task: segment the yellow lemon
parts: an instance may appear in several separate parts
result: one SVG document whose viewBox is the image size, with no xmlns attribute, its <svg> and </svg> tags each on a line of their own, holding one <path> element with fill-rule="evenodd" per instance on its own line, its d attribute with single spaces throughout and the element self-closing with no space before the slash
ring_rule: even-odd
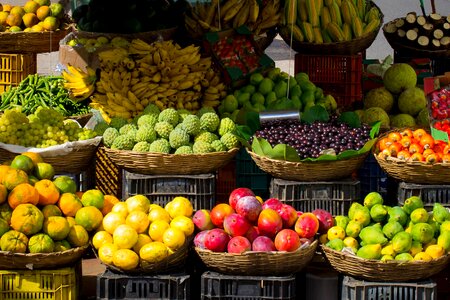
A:
<svg viewBox="0 0 450 300">
<path fill-rule="evenodd" d="M 126 224 L 130 226 L 135 229 L 138 233 L 142 233 L 146 232 L 150 222 L 146 213 L 142 211 L 131 211 L 127 217 L 126 220 Z"/>
<path fill-rule="evenodd" d="M 168 248 L 164 243 L 156 241 L 157 242 L 152 242 L 145 245 L 140 249 L 139 254 L 142 260 L 143 260 L 150 263 L 154 263 L 159 262 L 163 260 L 169 255 Z"/>
<path fill-rule="evenodd" d="M 163 243 L 171 249 L 175 251 L 182 247 L 184 244 L 186 239 L 185 235 L 181 230 L 174 228 L 169 228 L 164 232 L 163 237 Z"/>
<path fill-rule="evenodd" d="M 134 245 L 132 249 L 137 253 L 139 253 L 140 250 L 144 245 L 149 243 L 153 241 L 152 240 L 149 235 L 141 233 L 139 233 L 138 236 L 138 240 L 135 245 Z"/>
<path fill-rule="evenodd" d="M 176 216 L 180 216 L 182 215 L 187 217 L 191 217 L 193 213 L 193 208 L 192 204 L 187 198 L 183 197 L 175 197 L 174 199 L 167 204 L 165 208 L 168 212 L 171 218 L 175 218 Z"/>
<path fill-rule="evenodd" d="M 132 250 L 128 249 L 119 249 L 114 252 L 113 257 L 113 264 L 118 267 L 124 270 L 131 270 L 136 268 L 139 264 L 139 257 L 137 253 Z"/>
<path fill-rule="evenodd" d="M 142 211 L 145 213 L 148 213 L 150 205 L 150 200 L 144 195 L 136 195 L 126 199 L 125 203 L 127 204 L 128 212 L 137 211 L 135 210 Z"/>
<path fill-rule="evenodd" d="M 138 234 L 135 229 L 134 230 L 131 226 L 124 224 L 118 226 L 115 230 L 113 234 L 113 239 L 115 246 L 116 244 L 119 249 L 130 249 L 135 245 L 138 240 Z"/>
<path fill-rule="evenodd" d="M 150 209 L 148 214 L 148 218 L 150 222 L 152 222 L 157 220 L 161 220 L 165 221 L 169 223 L 171 220 L 171 218 L 169 214 L 165 209 L 160 206 L 152 204 L 151 206 L 150 204 Z"/>
<path fill-rule="evenodd" d="M 112 235 L 109 233 L 105 231 L 97 231 L 99 232 L 95 233 L 92 239 L 92 241 L 94 248 L 98 250 L 103 244 L 108 243 L 112 243 L 113 241 Z"/>
<path fill-rule="evenodd" d="M 431 261 L 433 259 L 428 253 L 424 252 L 420 252 L 418 253 L 414 256 L 414 260 L 427 261 Z"/>
<path fill-rule="evenodd" d="M 431 245 L 426 248 L 425 252 L 431 256 L 432 258 L 436 259 L 444 255 L 445 253 L 445 251 L 443 247 L 439 245 L 435 244 L 436 245 Z"/>
<path fill-rule="evenodd" d="M 170 223 L 170 227 L 178 229 L 182 231 L 185 235 L 187 237 L 193 234 L 195 227 L 194 223 L 193 223 L 192 219 L 185 216 L 176 216 Z"/>
<path fill-rule="evenodd" d="M 118 226 L 126 223 L 126 221 L 125 217 L 120 212 L 111 212 L 105 215 L 102 221 L 102 225 L 105 231 L 106 231 L 111 234 L 113 234 L 115 230 Z"/>
<path fill-rule="evenodd" d="M 332 226 L 327 232 L 327 237 L 330 241 L 334 239 L 338 238 L 343 240 L 345 237 L 346 236 L 345 231 L 342 227 L 338 226 Z"/>
<path fill-rule="evenodd" d="M 164 233 L 169 227 L 170 229 L 170 225 L 168 222 L 161 220 L 157 220 L 153 222 L 152 222 L 149 227 L 149 235 L 153 241 L 158 241 L 162 242 Z"/>
<path fill-rule="evenodd" d="M 115 212 L 119 213 L 125 218 L 127 217 L 129 212 L 128 211 L 127 204 L 124 202 L 120 202 L 115 204 L 114 203 L 113 209 L 112 207 L 111 212 Z"/>
<path fill-rule="evenodd" d="M 98 250 L 98 254 L 99 258 L 103 263 L 108 264 L 112 264 L 113 262 L 113 256 L 116 250 L 117 252 L 118 248 L 118 247 L 112 243 L 104 243 Z"/>
</svg>

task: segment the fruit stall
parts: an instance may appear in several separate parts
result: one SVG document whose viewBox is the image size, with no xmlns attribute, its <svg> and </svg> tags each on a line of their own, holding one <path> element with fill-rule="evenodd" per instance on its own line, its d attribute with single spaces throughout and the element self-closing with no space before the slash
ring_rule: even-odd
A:
<svg viewBox="0 0 450 300">
<path fill-rule="evenodd" d="M 450 72 L 450 17 L 432 2 L 428 12 L 422 0 L 406 16 L 389 20 L 374 0 L 231 0 L 191 1 L 131 0 L 116 6 L 105 0 L 73 1 L 27 0 L 20 4 L 0 4 L 0 207 L 0 299 L 337 299 L 449 300 L 450 224 Z M 378 36 L 384 38 L 395 54 L 381 61 L 367 57 L 367 50 Z M 294 71 L 284 71 L 268 50 L 277 42 L 287 47 Z M 40 72 L 38 54 L 55 53 L 58 61 L 44 61 L 53 72 Z"/>
</svg>

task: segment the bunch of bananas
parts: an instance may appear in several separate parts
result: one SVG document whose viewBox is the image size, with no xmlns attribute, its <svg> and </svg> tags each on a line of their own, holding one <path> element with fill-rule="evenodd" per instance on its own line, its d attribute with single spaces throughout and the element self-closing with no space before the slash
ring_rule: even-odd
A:
<svg viewBox="0 0 450 300">
<path fill-rule="evenodd" d="M 202 106 L 217 107 L 220 103 L 220 99 L 226 96 L 225 86 L 221 81 L 220 74 L 213 70 L 211 64 L 211 57 L 202 58 L 198 46 L 191 45 L 183 48 L 172 41 L 157 41 L 149 44 L 139 39 L 133 39 L 127 48 L 119 47 L 106 50 L 99 53 L 100 71 L 100 77 L 96 84 L 96 91 L 91 97 L 91 106 L 99 110 L 107 122 L 109 118 L 117 116 L 129 119 L 139 114 L 148 104 L 153 103 L 161 109 L 171 107 L 196 111 Z"/>
<path fill-rule="evenodd" d="M 211 2 L 198 2 L 191 4 L 191 8 L 185 16 L 185 26 L 190 35 L 195 38 L 201 38 L 206 32 L 217 31 L 232 28 L 236 28 L 245 24 L 256 36 L 262 34 L 275 27 L 279 22 L 282 15 L 282 11 L 280 11 L 280 0 L 269 0 L 264 5 L 257 0 L 230 0 L 219 2 L 221 0 L 211 0 Z"/>
<path fill-rule="evenodd" d="M 67 66 L 67 71 L 65 70 L 62 71 L 62 75 L 64 79 L 64 88 L 69 91 L 69 95 L 70 99 L 76 102 L 79 102 L 84 100 L 91 96 L 95 89 L 96 75 L 95 70 L 89 67 L 86 67 L 87 72 L 82 71 L 81 69 L 69 64 Z"/>
</svg>

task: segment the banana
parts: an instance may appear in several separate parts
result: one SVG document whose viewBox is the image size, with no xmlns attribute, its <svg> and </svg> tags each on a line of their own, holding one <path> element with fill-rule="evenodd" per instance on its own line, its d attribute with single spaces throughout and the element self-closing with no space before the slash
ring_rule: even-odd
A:
<svg viewBox="0 0 450 300">
<path fill-rule="evenodd" d="M 184 81 L 179 83 L 179 85 L 177 87 L 178 90 L 185 90 L 191 88 L 194 84 L 195 83 L 191 80 L 186 80 Z"/>
<path fill-rule="evenodd" d="M 248 18 L 249 22 L 254 23 L 257 21 L 259 14 L 259 10 L 260 8 L 258 3 L 257 0 L 247 0 L 250 1 L 249 11 L 249 15 Z"/>
<path fill-rule="evenodd" d="M 233 20 L 233 28 L 237 28 L 245 24 L 247 21 L 249 17 L 250 11 L 250 5 L 249 1 L 244 1 L 245 3 L 236 15 Z"/>
<path fill-rule="evenodd" d="M 237 0 L 236 4 L 226 11 L 224 18 L 223 16 L 223 21 L 226 22 L 234 18 L 244 5 L 246 1 L 244 0 Z M 233 0 L 229 1 L 223 6 L 225 7 L 229 2 L 233 2 Z"/>
</svg>

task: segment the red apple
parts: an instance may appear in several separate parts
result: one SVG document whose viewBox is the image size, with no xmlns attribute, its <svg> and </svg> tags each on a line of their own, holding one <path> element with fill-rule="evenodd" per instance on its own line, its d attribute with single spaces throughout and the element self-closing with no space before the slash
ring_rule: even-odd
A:
<svg viewBox="0 0 450 300">
<path fill-rule="evenodd" d="M 301 238 L 313 238 L 318 231 L 319 227 L 319 221 L 315 215 L 313 213 L 307 212 L 308 213 L 304 213 L 300 216 L 298 218 L 295 224 L 295 230 Z"/>
<path fill-rule="evenodd" d="M 301 244 L 299 235 L 293 230 L 291 229 L 282 229 L 281 231 L 277 233 L 274 243 L 277 250 L 279 251 L 283 251 L 292 252 L 297 250 Z"/>
<path fill-rule="evenodd" d="M 283 204 L 279 199 L 275 198 L 269 198 L 263 203 L 262 208 L 264 209 L 269 208 L 274 210 L 277 211 L 280 209 Z"/>
<path fill-rule="evenodd" d="M 237 203 L 240 198 L 247 196 L 255 196 L 254 192 L 251 189 L 243 187 L 241 187 L 233 190 L 230 194 L 229 199 L 229 203 L 234 210 L 235 208 Z"/>
<path fill-rule="evenodd" d="M 283 228 L 289 228 L 293 227 L 298 217 L 297 212 L 293 206 L 286 204 L 282 204 L 281 208 L 277 211 L 281 218 L 282 218 L 283 224 Z"/>
<path fill-rule="evenodd" d="M 223 227 L 226 233 L 227 233 L 233 237 L 238 236 L 244 236 L 247 232 L 252 226 L 244 217 L 236 213 L 232 213 L 224 218 L 223 225 Z"/>
<path fill-rule="evenodd" d="M 230 239 L 229 235 L 222 229 L 218 228 L 215 228 L 210 230 L 206 233 L 204 244 L 206 248 L 214 252 L 225 252 L 227 248 L 227 245 Z"/>
<path fill-rule="evenodd" d="M 212 223 L 210 215 L 210 211 L 205 209 L 201 209 L 201 210 L 196 211 L 192 218 L 193 222 L 197 229 L 201 231 L 206 230 L 212 229 L 214 228 L 214 224 Z"/>
<path fill-rule="evenodd" d="M 257 221 L 259 214 L 262 210 L 262 206 L 260 202 L 258 201 L 256 197 L 252 196 L 245 196 L 241 198 L 240 198 L 236 204 L 235 208 L 236 212 L 244 217 L 252 223 Z"/>
<path fill-rule="evenodd" d="M 274 238 L 277 233 L 281 230 L 283 225 L 282 220 L 280 216 L 275 210 L 268 208 L 267 209 L 263 209 L 260 214 L 258 220 L 258 227 L 260 234 L 260 235 L 264 235 L 270 238 Z"/>
<path fill-rule="evenodd" d="M 238 253 L 240 254 L 244 252 L 252 250 L 251 249 L 251 245 L 250 241 L 246 238 L 242 236 L 236 236 L 232 238 L 231 238 L 227 246 L 227 251 L 230 253 Z"/>
<path fill-rule="evenodd" d="M 331 213 L 323 209 L 316 209 L 311 212 L 317 217 L 317 218 L 319 222 L 319 228 L 318 232 L 324 234 L 322 233 L 327 233 L 328 229 L 332 227 L 334 223 L 333 217 Z"/>
<path fill-rule="evenodd" d="M 223 228 L 223 221 L 226 216 L 236 212 L 234 210 L 229 204 L 224 203 L 220 203 L 213 207 L 213 208 L 210 213 L 210 217 L 212 222 L 215 226 L 219 228 Z"/>
<path fill-rule="evenodd" d="M 251 243 L 259 236 L 259 232 L 257 227 L 255 226 L 251 226 L 250 228 L 245 235 L 245 236 Z"/>
<path fill-rule="evenodd" d="M 252 243 L 252 250 L 255 251 L 262 251 L 267 252 L 272 251 L 276 251 L 276 248 L 274 244 L 273 240 L 268 237 L 264 236 L 258 236 Z"/>
<path fill-rule="evenodd" d="M 202 249 L 206 249 L 205 245 L 205 241 L 206 235 L 207 234 L 209 230 L 205 230 L 197 233 L 194 238 L 194 246 Z"/>
</svg>

